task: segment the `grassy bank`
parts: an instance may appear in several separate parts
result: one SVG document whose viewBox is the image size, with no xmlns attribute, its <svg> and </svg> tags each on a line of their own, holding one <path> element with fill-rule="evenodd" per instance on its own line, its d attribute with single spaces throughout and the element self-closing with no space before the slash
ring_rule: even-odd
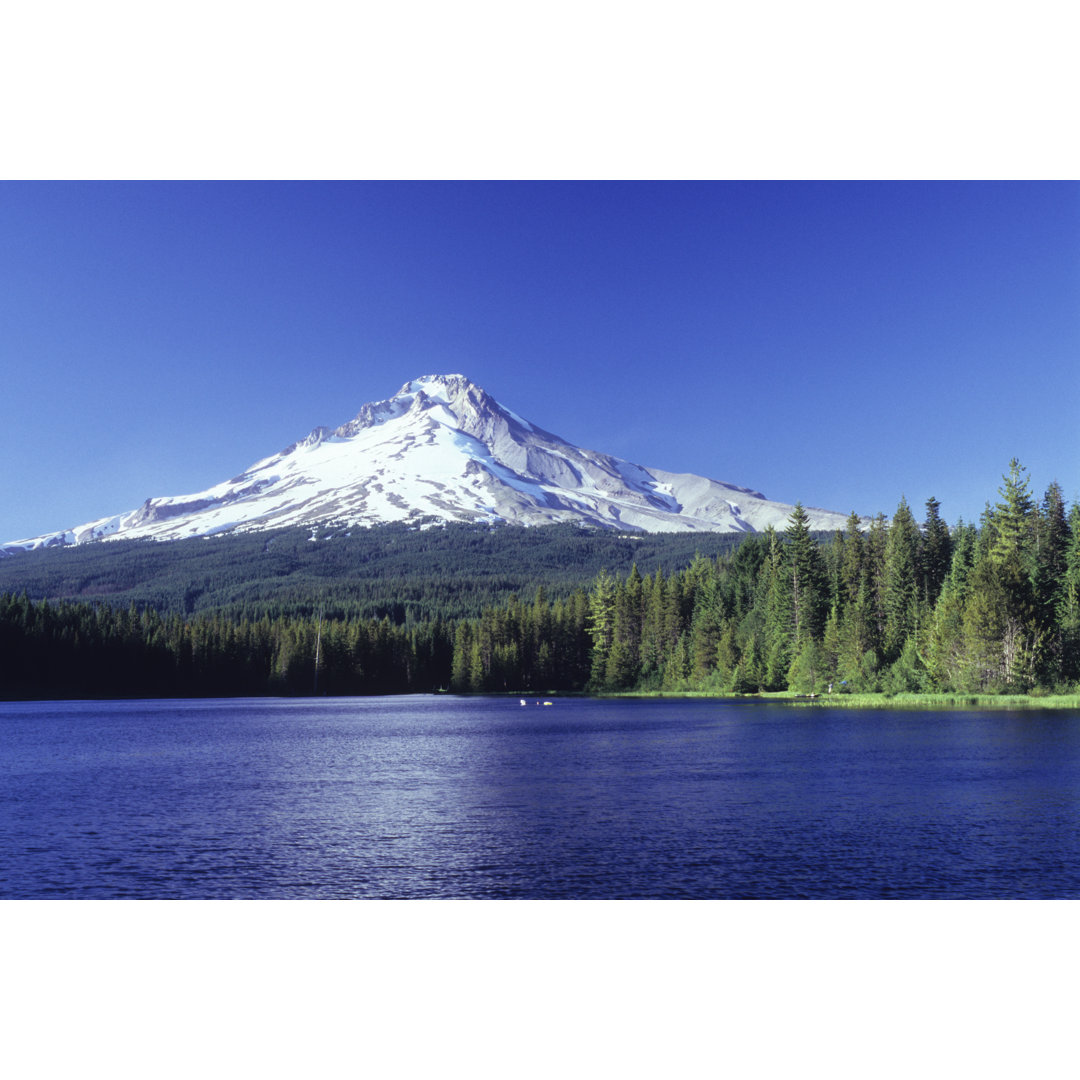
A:
<svg viewBox="0 0 1080 1080">
<path fill-rule="evenodd" d="M 891 695 L 880 693 L 818 695 L 812 698 L 789 691 L 746 695 L 693 691 L 679 692 L 643 691 L 626 693 L 610 696 L 641 698 L 714 698 L 718 700 L 763 700 L 810 707 L 869 709 L 895 708 L 900 709 L 998 709 L 1013 710 L 1070 709 L 1080 711 L 1080 695 L 1003 695 L 944 693 L 922 694 L 908 693 Z"/>
<path fill-rule="evenodd" d="M 1067 709 L 1080 710 L 1080 695 L 1022 695 L 952 694 L 946 693 L 918 694 L 914 693 L 889 695 L 879 693 L 822 695 L 813 700 L 802 698 L 796 699 L 807 705 L 825 705 L 838 708 L 899 708 L 962 709 L 966 708 L 1020 710 L 1045 709 Z"/>
</svg>

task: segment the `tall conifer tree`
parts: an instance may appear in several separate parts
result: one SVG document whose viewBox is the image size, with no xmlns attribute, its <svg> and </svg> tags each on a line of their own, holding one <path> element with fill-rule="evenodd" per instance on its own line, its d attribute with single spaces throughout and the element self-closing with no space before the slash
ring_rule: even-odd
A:
<svg viewBox="0 0 1080 1080">
<path fill-rule="evenodd" d="M 940 504 L 933 496 L 926 500 L 926 517 L 923 527 L 919 561 L 921 599 L 928 608 L 936 603 L 950 565 L 952 541 L 948 527 L 940 516 Z"/>
<path fill-rule="evenodd" d="M 775 530 L 771 526 L 766 530 L 769 546 L 769 553 L 762 569 L 765 586 L 764 648 L 763 669 L 764 686 L 771 690 L 783 689 L 786 683 L 786 675 L 791 663 L 792 615 L 790 586 L 787 579 L 785 554 Z"/>
<path fill-rule="evenodd" d="M 884 660 L 890 664 L 898 658 L 906 640 L 915 630 L 918 619 L 918 585 L 917 576 L 920 533 L 906 501 L 902 498 L 888 530 L 885 551 L 885 573 L 884 590 L 885 630 L 883 644 Z"/>
<path fill-rule="evenodd" d="M 853 510 L 847 519 L 844 540 L 843 557 L 840 570 L 840 592 L 838 599 L 841 610 L 854 603 L 858 596 L 862 580 L 865 542 L 858 516 Z"/>
<path fill-rule="evenodd" d="M 797 502 L 790 516 L 790 523 L 787 530 L 787 575 L 790 582 L 790 594 L 793 648 L 798 652 L 808 638 L 820 639 L 829 605 L 829 594 L 825 564 L 820 546 L 810 534 L 808 516 L 801 502 Z"/>
</svg>

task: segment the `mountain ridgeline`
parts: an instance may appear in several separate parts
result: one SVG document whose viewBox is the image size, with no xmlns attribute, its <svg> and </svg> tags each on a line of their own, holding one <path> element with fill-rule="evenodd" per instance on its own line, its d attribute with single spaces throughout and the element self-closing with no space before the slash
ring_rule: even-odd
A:
<svg viewBox="0 0 1080 1080">
<path fill-rule="evenodd" d="M 148 499 L 140 507 L 70 528 L 0 545 L 0 556 L 44 547 L 77 545 L 101 540 L 142 539 L 170 540 L 298 527 L 347 529 L 385 523 L 509 523 L 533 526 L 569 523 L 626 531 L 659 532 L 753 532 L 785 522 L 793 507 L 766 499 L 760 492 L 738 485 L 640 466 L 604 453 L 579 448 L 512 412 L 462 375 L 432 375 L 408 382 L 390 399 L 364 405 L 354 419 L 332 431 L 323 427 L 229 479 L 196 494 Z M 810 508 L 811 527 L 830 530 L 843 526 L 843 514 Z"/>
<path fill-rule="evenodd" d="M 464 559 L 458 575 L 423 573 L 413 579 L 425 598 L 413 612 L 335 608 L 329 572 L 323 594 L 306 580 L 295 600 L 215 597 L 201 612 L 174 605 L 116 608 L 59 588 L 48 602 L 10 591 L 0 597 L 0 697 L 352 694 L 429 691 L 520 693 L 645 690 L 753 693 L 765 690 L 825 691 L 1080 692 L 1080 504 L 1067 507 L 1056 482 L 1037 504 L 1023 469 L 1015 460 L 979 524 L 945 525 L 932 498 L 920 524 L 903 499 L 889 522 L 880 514 L 866 529 L 855 514 L 824 543 L 811 532 L 809 515 L 797 504 L 783 529 L 732 537 L 724 550 L 660 557 L 642 545 L 652 538 L 553 530 L 461 528 L 441 551 L 437 531 L 400 531 L 433 544 L 432 559 L 448 558 L 452 546 Z M 575 584 L 566 570 L 568 553 L 580 542 L 578 570 L 592 573 L 588 582 Z M 335 539 L 317 545 L 279 535 L 278 544 L 307 544 L 310 550 L 344 552 Z M 55 574 L 79 548 L 36 553 L 54 560 Z M 398 585 L 388 553 L 375 579 Z M 508 558 L 516 567 L 478 573 L 491 544 L 489 568 Z M 142 544 L 123 560 L 179 545 Z M 486 583 L 468 598 L 467 581 Z M 399 564 L 417 568 L 415 550 Z M 478 613 L 468 607 L 487 595 Z"/>
</svg>

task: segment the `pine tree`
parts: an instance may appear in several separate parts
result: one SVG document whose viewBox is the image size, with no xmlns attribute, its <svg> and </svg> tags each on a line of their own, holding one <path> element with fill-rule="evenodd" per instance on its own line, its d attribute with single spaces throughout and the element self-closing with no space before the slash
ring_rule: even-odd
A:
<svg viewBox="0 0 1080 1080">
<path fill-rule="evenodd" d="M 643 679 L 651 679 L 659 675 L 662 670 L 665 653 L 663 639 L 663 620 L 665 585 L 662 569 L 658 568 L 654 576 L 643 581 L 643 617 L 640 658 Z"/>
<path fill-rule="evenodd" d="M 730 689 L 734 688 L 736 670 L 739 665 L 739 657 L 735 642 L 735 627 L 729 622 L 725 626 L 721 634 L 716 651 L 715 671 L 720 685 Z"/>
<path fill-rule="evenodd" d="M 1034 585 L 1036 514 L 1025 470 L 1015 458 L 1010 461 L 1009 471 L 1003 478 L 1001 497 L 992 514 L 992 533 L 987 560 L 989 567 L 987 574 L 976 574 L 977 585 L 984 593 L 979 598 L 980 604 L 997 603 L 1002 609 L 994 613 L 1001 647 L 1001 675 L 1004 685 L 1011 689 L 1027 689 L 1033 684 L 1045 643 L 1045 630 L 1040 624 Z"/>
<path fill-rule="evenodd" d="M 663 688 L 669 690 L 676 690 L 683 689 L 690 674 L 690 655 L 688 635 L 684 633 L 679 636 L 672 654 L 665 667 L 663 683 Z"/>
<path fill-rule="evenodd" d="M 846 543 L 846 539 L 843 530 L 837 529 L 834 533 L 831 543 L 823 545 L 822 552 L 826 567 L 829 591 L 829 606 L 830 612 L 843 604 L 843 594 L 842 573 Z"/>
<path fill-rule="evenodd" d="M 898 658 L 907 638 L 915 632 L 918 622 L 918 556 L 920 541 L 920 533 L 906 501 L 902 498 L 888 530 L 885 551 L 884 584 L 884 598 L 885 626 L 883 642 L 884 660 L 889 664 Z"/>
<path fill-rule="evenodd" d="M 864 657 L 868 654 L 875 655 L 872 645 L 875 638 L 875 621 L 869 576 L 864 574 L 857 596 L 847 607 L 840 618 L 838 633 L 839 643 L 837 652 L 836 675 L 839 681 L 847 681 L 853 689 L 864 668 Z"/>
<path fill-rule="evenodd" d="M 640 654 L 642 623 L 642 580 L 635 564 L 625 582 L 618 584 L 615 595 L 611 645 L 605 666 L 604 685 L 610 689 L 625 689 L 636 685 L 641 673 Z"/>
<path fill-rule="evenodd" d="M 665 666 L 674 653 L 679 640 L 683 635 L 686 625 L 686 615 L 687 611 L 686 594 L 688 590 L 687 575 L 683 572 L 670 576 L 666 581 L 662 604 L 662 637 Z"/>
<path fill-rule="evenodd" d="M 839 605 L 834 603 L 827 620 L 823 636 L 822 645 L 827 673 L 831 682 L 836 680 L 842 648 L 842 641 L 840 627 Z"/>
<path fill-rule="evenodd" d="M 771 525 L 766 531 L 769 544 L 769 553 L 762 570 L 766 593 L 763 635 L 763 687 L 772 690 L 783 689 L 786 685 L 786 674 L 792 659 L 792 616 L 791 593 L 786 571 L 786 560 L 778 537 Z"/>
<path fill-rule="evenodd" d="M 1049 486 L 1035 518 L 1035 564 L 1032 584 L 1036 610 L 1035 617 L 1042 632 L 1044 646 L 1041 654 L 1038 676 L 1042 683 L 1053 685 L 1061 678 L 1066 662 L 1065 653 L 1065 638 L 1059 616 L 1065 591 L 1067 560 L 1070 536 L 1063 495 L 1059 484 L 1055 481 Z"/>
<path fill-rule="evenodd" d="M 692 678 L 699 681 L 707 678 L 716 666 L 717 648 L 726 623 L 722 593 L 714 573 L 710 573 L 697 587 L 690 629 L 690 643 Z"/>
<path fill-rule="evenodd" d="M 477 638 L 473 640 L 470 652 L 469 663 L 469 691 L 479 693 L 488 689 L 487 679 L 488 675 L 481 641 Z"/>
<path fill-rule="evenodd" d="M 914 693 L 925 692 L 929 687 L 929 677 L 918 648 L 916 636 L 913 635 L 905 640 L 901 653 L 889 670 L 885 680 L 885 689 L 892 693 Z"/>
<path fill-rule="evenodd" d="M 993 528 L 990 555 L 1000 567 L 1014 562 L 1022 572 L 1029 572 L 1035 528 L 1035 509 L 1025 470 L 1015 458 L 1009 462 L 1009 472 L 1003 476 L 1003 484 L 999 491 L 1003 499 L 996 504 L 992 518 Z"/>
<path fill-rule="evenodd" d="M 823 646 L 816 640 L 807 635 L 799 652 L 792 663 L 787 676 L 789 688 L 801 694 L 815 695 L 823 690 L 828 683 L 828 665 Z"/>
<path fill-rule="evenodd" d="M 983 559 L 974 567 L 968 580 L 963 613 L 964 668 L 962 689 L 976 691 L 996 691 L 1008 688 L 1010 664 L 1005 656 L 1003 645 L 1006 633 L 1007 597 L 995 565 L 991 559 Z"/>
<path fill-rule="evenodd" d="M 589 597 L 587 631 L 592 643 L 590 684 L 599 690 L 607 686 L 607 665 L 614 638 L 615 610 L 617 582 L 607 570 L 600 570 Z"/>
<path fill-rule="evenodd" d="M 758 693 L 767 685 L 760 636 L 753 632 L 741 653 L 738 665 L 732 679 L 732 687 L 737 693 Z"/>
<path fill-rule="evenodd" d="M 926 503 L 926 517 L 923 527 L 919 559 L 921 600 L 927 608 L 932 608 L 940 594 L 951 560 L 952 541 L 948 527 L 940 516 L 940 503 L 931 496 Z"/>
<path fill-rule="evenodd" d="M 792 512 L 786 534 L 788 542 L 787 553 L 787 569 L 790 582 L 790 594 L 793 648 L 798 652 L 808 638 L 820 639 L 829 605 L 829 597 L 826 570 L 820 546 L 810 534 L 808 516 L 801 503 L 797 502 Z"/>
<path fill-rule="evenodd" d="M 866 609 L 869 640 L 868 648 L 881 655 L 886 622 L 884 592 L 885 574 L 885 552 L 888 528 L 884 514 L 879 513 L 872 521 L 867 533 L 863 562 L 863 582 L 866 587 Z"/>
<path fill-rule="evenodd" d="M 840 566 L 840 586 L 837 597 L 841 611 L 857 599 L 863 578 L 863 560 L 866 543 L 860 526 L 859 515 L 852 510 L 848 518 L 845 534 L 843 538 L 843 557 Z"/>
<path fill-rule="evenodd" d="M 974 566 L 976 546 L 976 531 L 974 525 L 967 525 L 961 520 L 957 524 L 952 537 L 952 553 L 949 566 L 930 620 L 926 641 L 926 664 L 932 685 L 942 690 L 959 691 L 967 688 L 966 670 L 967 666 L 964 626 L 964 614 L 969 587 L 968 582 Z"/>
</svg>

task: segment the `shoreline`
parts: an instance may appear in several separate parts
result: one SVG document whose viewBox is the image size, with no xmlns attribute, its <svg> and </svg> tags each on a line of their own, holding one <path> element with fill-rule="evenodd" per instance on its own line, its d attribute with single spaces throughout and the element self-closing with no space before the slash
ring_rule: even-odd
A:
<svg viewBox="0 0 1080 1080">
<path fill-rule="evenodd" d="M 702 700 L 772 704 L 806 708 L 963 710 L 968 709 L 1014 711 L 1074 710 L 1080 713 L 1080 694 L 1054 695 L 933 694 L 887 694 L 883 693 L 802 695 L 789 691 L 742 694 L 697 690 L 652 690 L 593 693 L 585 691 L 548 691 L 539 695 L 534 691 L 509 691 L 449 694 L 445 689 L 394 693 L 351 695 L 198 695 L 150 697 L 137 695 L 119 698 L 93 697 L 0 697 L 0 705 L 88 702 L 92 703 L 154 701 L 228 701 L 251 700 L 284 701 L 365 699 L 382 697 L 439 696 L 521 699 L 531 705 L 560 700 L 589 698 L 597 700 Z"/>
<path fill-rule="evenodd" d="M 907 693 L 890 695 L 884 693 L 801 695 L 788 691 L 742 694 L 689 691 L 631 691 L 594 696 L 616 698 L 707 698 L 722 701 L 757 701 L 804 707 L 824 707 L 854 709 L 957 709 L 1046 710 L 1080 710 L 1080 695 L 965 694 L 961 693 L 949 694 L 935 693 L 921 694 Z"/>
</svg>

